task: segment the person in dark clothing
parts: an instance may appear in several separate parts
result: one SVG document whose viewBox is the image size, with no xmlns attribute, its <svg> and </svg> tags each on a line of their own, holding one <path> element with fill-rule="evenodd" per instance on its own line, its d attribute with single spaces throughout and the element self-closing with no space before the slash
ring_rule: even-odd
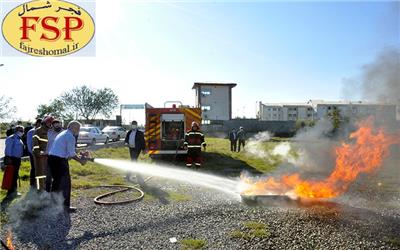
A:
<svg viewBox="0 0 400 250">
<path fill-rule="evenodd" d="M 133 120 L 131 124 L 131 128 L 128 132 L 125 138 L 125 143 L 129 148 L 130 157 L 132 161 L 137 161 L 138 158 L 140 154 L 145 148 L 145 143 L 144 134 L 142 131 L 138 130 L 137 122 Z M 130 181 L 131 174 L 129 171 L 126 176 L 126 180 Z M 140 179 L 138 175 L 138 179 L 140 182 Z"/>
<path fill-rule="evenodd" d="M 21 163 L 21 159 L 23 155 L 23 151 L 24 147 L 22 140 L 21 140 L 25 129 L 21 126 L 16 126 L 15 133 L 7 137 L 5 144 L 5 151 L 4 164 L 13 166 L 13 172 L 12 187 L 8 190 L 7 194 L 7 198 L 12 198 L 18 195 L 17 190 L 17 182 L 19 175 L 19 170 Z"/>
<path fill-rule="evenodd" d="M 188 131 L 185 135 L 184 145 L 187 150 L 188 150 L 187 155 L 186 166 L 190 168 L 191 167 L 192 167 L 193 162 L 195 163 L 195 167 L 197 168 L 201 167 L 203 159 L 202 160 L 201 151 L 201 147 L 203 146 L 205 151 L 206 149 L 206 143 L 204 139 L 204 134 L 200 131 L 200 127 L 199 126 L 196 122 L 192 122 L 191 130 Z"/>
<path fill-rule="evenodd" d="M 36 128 L 39 128 L 42 122 L 42 119 L 37 119 L 34 127 L 30 129 L 27 133 L 26 140 L 26 145 L 28 153 L 30 160 L 31 169 L 30 170 L 30 187 L 34 189 L 36 187 L 35 170 L 34 160 L 32 152 L 32 139 Z"/>
<path fill-rule="evenodd" d="M 29 156 L 29 152 L 27 142 L 27 135 L 29 131 L 33 128 L 31 124 L 29 122 L 26 127 L 24 129 L 24 134 L 22 138 L 22 139 L 24 146 L 24 156 Z"/>
<path fill-rule="evenodd" d="M 241 149 L 241 145 L 242 146 L 244 150 L 245 145 L 246 135 L 244 130 L 243 127 L 240 127 L 238 132 L 237 135 L 239 143 L 238 144 L 238 151 L 239 153 Z"/>
<path fill-rule="evenodd" d="M 235 129 L 232 129 L 230 133 L 229 134 L 229 138 L 231 146 L 231 148 L 230 146 L 232 152 L 236 152 L 237 144 L 237 134 Z"/>
<path fill-rule="evenodd" d="M 6 137 L 8 137 L 14 134 L 15 130 L 15 125 L 13 124 L 11 124 L 9 128 L 6 132 Z"/>
<path fill-rule="evenodd" d="M 132 161 L 136 161 L 141 152 L 141 151 L 145 149 L 145 144 L 144 133 L 141 131 L 137 129 L 137 123 L 136 121 L 132 121 L 131 130 L 129 130 L 127 134 L 125 139 L 125 143 L 129 148 L 131 159 Z"/>
</svg>

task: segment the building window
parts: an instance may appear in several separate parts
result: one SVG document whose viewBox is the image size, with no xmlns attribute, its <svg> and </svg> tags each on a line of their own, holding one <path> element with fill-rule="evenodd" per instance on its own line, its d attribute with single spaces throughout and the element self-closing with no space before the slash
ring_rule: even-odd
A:
<svg viewBox="0 0 400 250">
<path fill-rule="evenodd" d="M 202 120 L 202 124 L 210 124 L 210 120 Z"/>
<path fill-rule="evenodd" d="M 211 90 L 205 89 L 203 90 L 201 90 L 201 94 L 204 96 L 212 95 L 211 94 Z"/>
<path fill-rule="evenodd" d="M 204 106 L 201 107 L 202 111 L 210 111 L 211 109 L 212 108 L 208 105 Z"/>
</svg>

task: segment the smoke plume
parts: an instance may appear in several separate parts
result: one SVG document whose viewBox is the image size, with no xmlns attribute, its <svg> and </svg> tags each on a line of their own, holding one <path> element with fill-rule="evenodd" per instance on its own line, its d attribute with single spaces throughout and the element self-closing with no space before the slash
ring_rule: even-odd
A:
<svg viewBox="0 0 400 250">
<path fill-rule="evenodd" d="M 356 77 L 347 78 L 343 80 L 343 97 L 347 99 L 358 98 L 367 101 L 400 105 L 400 49 L 398 48 L 392 47 L 383 49 L 377 56 L 374 62 L 372 62 L 363 66 L 360 76 Z"/>
</svg>

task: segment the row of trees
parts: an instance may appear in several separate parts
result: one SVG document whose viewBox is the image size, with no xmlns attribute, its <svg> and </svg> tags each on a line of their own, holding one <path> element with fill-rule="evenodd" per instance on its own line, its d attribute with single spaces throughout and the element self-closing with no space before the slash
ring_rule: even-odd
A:
<svg viewBox="0 0 400 250">
<path fill-rule="evenodd" d="M 77 87 L 65 92 L 47 104 L 42 104 L 38 106 L 37 111 L 38 112 L 37 117 L 42 117 L 47 114 L 52 114 L 58 118 L 63 120 L 84 119 L 87 121 L 96 118 L 96 116 L 101 115 L 107 118 L 111 116 L 119 104 L 119 99 L 112 89 L 108 88 L 96 89 L 83 85 L 84 86 Z M 10 118 L 15 113 L 16 109 L 11 103 L 11 98 L 4 96 L 0 96 L 0 120 Z"/>
</svg>

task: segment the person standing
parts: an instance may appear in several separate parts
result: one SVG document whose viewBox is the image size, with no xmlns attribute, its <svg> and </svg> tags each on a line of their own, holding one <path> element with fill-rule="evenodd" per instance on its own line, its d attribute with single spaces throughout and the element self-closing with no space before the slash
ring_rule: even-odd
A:
<svg viewBox="0 0 400 250">
<path fill-rule="evenodd" d="M 137 121 L 132 121 L 131 126 L 131 128 L 128 132 L 125 138 L 125 145 L 129 146 L 130 157 L 132 161 L 137 161 L 138 158 L 141 152 L 141 151 L 145 149 L 145 143 L 144 134 L 142 131 L 138 130 Z M 131 174 L 129 171 L 126 177 L 128 181 L 129 179 L 130 181 Z"/>
<path fill-rule="evenodd" d="M 67 129 L 61 132 L 57 135 L 49 152 L 48 159 L 48 165 L 53 179 L 51 185 L 51 192 L 61 192 L 64 198 L 64 207 L 67 212 L 72 212 L 76 210 L 76 208 L 70 206 L 71 188 L 71 180 L 69 166 L 69 159 L 73 159 L 77 161 L 83 166 L 86 162 L 86 161 L 76 154 L 76 141 L 75 136 L 79 134 L 79 132 L 81 125 L 78 121 L 71 121 L 68 125 Z"/>
<path fill-rule="evenodd" d="M 192 167 L 193 161 L 194 163 L 196 168 L 197 168 L 201 167 L 202 163 L 201 149 L 202 145 L 205 151 L 206 149 L 206 143 L 204 139 L 204 135 L 200 130 L 198 123 L 194 122 L 192 122 L 191 129 L 185 135 L 184 145 L 187 150 L 188 150 L 187 155 L 186 165 L 188 168 Z"/>
<path fill-rule="evenodd" d="M 6 132 L 6 137 L 8 137 L 14 134 L 15 132 L 15 125 L 13 124 L 11 124 L 9 128 Z"/>
<path fill-rule="evenodd" d="M 56 119 L 54 120 L 53 120 L 51 129 L 48 130 L 48 135 L 47 133 L 48 139 L 48 141 L 46 151 L 46 155 L 48 155 L 56 137 L 62 130 L 62 125 L 60 121 Z M 51 191 L 51 187 L 52 179 L 51 172 L 49 169 L 49 167 L 47 163 L 46 174 L 46 178 L 45 189 L 48 193 L 49 192 Z"/>
<path fill-rule="evenodd" d="M 45 190 L 45 183 L 47 164 L 47 156 L 46 152 L 48 140 L 48 132 L 54 119 L 52 116 L 45 116 L 42 123 L 40 127 L 35 130 L 32 140 L 32 150 L 34 158 L 35 164 L 34 162 L 35 168 L 35 177 L 37 180 L 38 185 L 37 187 L 39 191 Z"/>
<path fill-rule="evenodd" d="M 31 168 L 30 171 L 30 186 L 31 188 L 35 188 L 36 183 L 35 182 L 35 170 L 34 159 L 32 149 L 32 141 L 35 130 L 40 127 L 41 123 L 42 123 L 42 119 L 38 118 L 40 119 L 37 119 L 34 127 L 28 131 L 26 138 L 27 140 L 27 149 L 30 161 Z"/>
<path fill-rule="evenodd" d="M 237 132 L 238 142 L 239 142 L 238 145 L 238 151 L 239 153 L 241 149 L 241 145 L 242 146 L 244 150 L 245 145 L 246 135 L 244 130 L 243 127 L 240 127 L 238 133 Z"/>
<path fill-rule="evenodd" d="M 27 124 L 24 129 L 24 134 L 22 138 L 22 140 L 24 144 L 24 156 L 29 156 L 28 146 L 27 143 L 27 135 L 29 131 L 33 128 L 31 124 L 32 123 L 27 123 Z"/>
<path fill-rule="evenodd" d="M 6 138 L 5 145 L 5 151 L 4 164 L 13 166 L 13 175 L 11 188 L 7 191 L 7 199 L 12 199 L 18 195 L 17 190 L 17 182 L 19 174 L 19 170 L 21 163 L 21 159 L 23 155 L 24 145 L 22 141 L 22 137 L 24 133 L 24 128 L 21 126 L 15 126 L 15 133 Z"/>
<path fill-rule="evenodd" d="M 235 129 L 233 128 L 229 134 L 229 138 L 231 147 L 230 147 L 232 152 L 236 152 L 237 146 L 237 134 Z"/>
<path fill-rule="evenodd" d="M 132 161 L 136 161 L 141 152 L 141 151 L 145 149 L 145 141 L 143 132 L 137 129 L 137 123 L 136 121 L 132 121 L 131 126 L 131 130 L 129 130 L 126 136 L 125 141 L 125 145 L 129 146 L 130 156 Z"/>
</svg>

